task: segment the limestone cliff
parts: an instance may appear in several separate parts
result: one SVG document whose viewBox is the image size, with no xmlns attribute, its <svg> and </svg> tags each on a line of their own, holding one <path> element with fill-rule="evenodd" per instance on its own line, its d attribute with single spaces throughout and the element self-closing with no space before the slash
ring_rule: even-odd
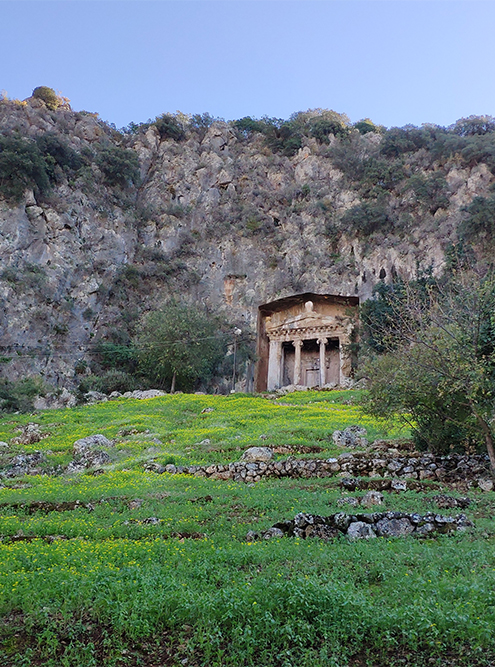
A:
<svg viewBox="0 0 495 667">
<path fill-rule="evenodd" d="M 495 177 L 482 159 L 471 165 L 454 157 L 437 161 L 423 147 L 401 157 L 401 177 L 387 185 L 368 178 L 372 188 L 381 188 L 379 193 L 363 190 L 362 179 L 353 176 L 348 160 L 358 155 L 361 166 L 380 154 L 383 135 L 351 130 L 342 155 L 343 140 L 329 134 L 327 143 L 305 135 L 298 151 L 288 156 L 270 149 L 261 133 L 240 133 L 233 124 L 217 121 L 203 127 L 186 126 L 181 140 L 161 136 L 155 124 L 147 124 L 133 133 L 120 133 L 94 115 L 64 107 L 53 111 L 34 97 L 24 103 L 0 101 L 0 135 L 36 139 L 45 135 L 59 137 L 72 151 L 83 157 L 84 166 L 72 172 L 54 166 L 51 187 L 42 195 L 29 187 L 19 202 L 0 198 L 0 353 L 13 359 L 1 369 L 11 377 L 40 372 L 49 382 L 69 385 L 80 362 L 90 361 L 94 341 L 131 330 L 141 312 L 154 308 L 171 295 L 205 303 L 209 308 L 227 313 L 238 325 L 255 332 L 258 305 L 275 299 L 302 292 L 369 297 L 376 281 L 396 276 L 413 277 L 419 267 L 440 273 L 445 261 L 445 249 L 456 240 L 456 230 L 466 204 L 488 193 Z M 105 177 L 104 150 L 110 147 L 128 148 L 138 154 L 141 178 L 138 184 Z M 345 214 L 367 201 L 380 202 L 384 222 L 363 233 Z M 441 175 L 443 199 L 437 207 L 428 205 L 411 183 Z"/>
</svg>

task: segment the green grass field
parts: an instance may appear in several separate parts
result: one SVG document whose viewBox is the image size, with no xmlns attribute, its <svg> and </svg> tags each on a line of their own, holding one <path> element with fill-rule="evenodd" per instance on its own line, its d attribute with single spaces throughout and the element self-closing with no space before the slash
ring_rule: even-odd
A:
<svg viewBox="0 0 495 667">
<path fill-rule="evenodd" d="M 476 526 L 465 533 L 422 540 L 412 538 L 350 542 L 346 537 L 332 541 L 283 539 L 249 543 L 244 539 L 248 530 L 260 530 L 302 511 L 327 515 L 339 511 L 340 479 L 270 479 L 253 485 L 145 471 L 147 463 L 199 464 L 234 461 L 251 445 L 318 445 L 321 458 L 341 454 L 330 439 L 333 431 L 352 424 L 366 426 L 369 438 L 406 438 L 408 433 L 379 424 L 359 412 L 357 391 L 292 394 L 275 400 L 241 395 L 228 396 L 176 395 L 141 401 L 124 400 L 33 415 L 8 415 L 0 426 L 0 440 L 10 441 L 19 426 L 34 421 L 49 435 L 37 444 L 13 446 L 1 455 L 4 463 L 16 453 L 39 451 L 46 452 L 45 470 L 51 472 L 71 461 L 74 440 L 98 432 L 116 441 L 104 474 L 50 474 L 3 480 L 0 490 L 0 602 L 3 621 L 0 632 L 0 664 L 7 667 L 37 665 L 72 667 L 128 666 L 265 667 L 420 665 L 495 665 L 495 493 L 469 492 L 473 501 L 466 513 Z M 385 496 L 384 509 L 426 512 L 437 508 L 431 499 L 438 489 Z M 39 500 L 53 505 L 32 505 Z"/>
</svg>

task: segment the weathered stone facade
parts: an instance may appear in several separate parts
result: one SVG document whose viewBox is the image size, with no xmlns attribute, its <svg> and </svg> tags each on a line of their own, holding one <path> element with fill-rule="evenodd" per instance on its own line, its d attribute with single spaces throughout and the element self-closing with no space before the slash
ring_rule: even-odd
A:
<svg viewBox="0 0 495 667">
<path fill-rule="evenodd" d="M 306 293 L 278 300 L 261 306 L 259 310 L 258 333 L 258 363 L 256 375 L 256 391 L 271 391 L 284 386 L 293 385 L 304 388 L 344 385 L 351 376 L 351 360 L 347 350 L 354 325 L 357 319 L 358 298 Z"/>
</svg>

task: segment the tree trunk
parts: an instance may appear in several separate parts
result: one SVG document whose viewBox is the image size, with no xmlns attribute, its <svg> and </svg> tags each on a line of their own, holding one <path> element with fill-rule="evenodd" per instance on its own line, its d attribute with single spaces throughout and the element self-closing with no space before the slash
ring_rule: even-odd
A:
<svg viewBox="0 0 495 667">
<path fill-rule="evenodd" d="M 488 454 L 490 462 L 490 468 L 492 476 L 495 478 L 495 451 L 494 440 L 491 431 L 485 434 L 485 440 Z"/>
<path fill-rule="evenodd" d="M 485 437 L 485 442 L 490 462 L 490 470 L 493 477 L 495 478 L 495 445 L 494 440 L 489 424 L 484 420 L 482 416 L 477 413 L 477 412 L 472 405 L 473 412 L 475 416 L 477 421 L 483 432 Z"/>
<path fill-rule="evenodd" d="M 171 384 L 170 393 L 173 394 L 175 390 L 176 378 L 176 372 L 174 372 L 173 375 Z"/>
</svg>

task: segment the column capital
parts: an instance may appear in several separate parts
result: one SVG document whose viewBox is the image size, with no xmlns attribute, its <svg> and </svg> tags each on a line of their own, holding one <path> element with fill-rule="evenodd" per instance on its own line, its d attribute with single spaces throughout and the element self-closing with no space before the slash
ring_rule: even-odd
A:
<svg viewBox="0 0 495 667">
<path fill-rule="evenodd" d="M 296 348 L 301 348 L 303 345 L 303 340 L 298 340 L 300 339 L 292 341 L 292 345 Z"/>
<path fill-rule="evenodd" d="M 326 345 L 328 342 L 328 338 L 325 337 L 321 337 L 317 339 L 317 343 L 321 345 Z"/>
</svg>

